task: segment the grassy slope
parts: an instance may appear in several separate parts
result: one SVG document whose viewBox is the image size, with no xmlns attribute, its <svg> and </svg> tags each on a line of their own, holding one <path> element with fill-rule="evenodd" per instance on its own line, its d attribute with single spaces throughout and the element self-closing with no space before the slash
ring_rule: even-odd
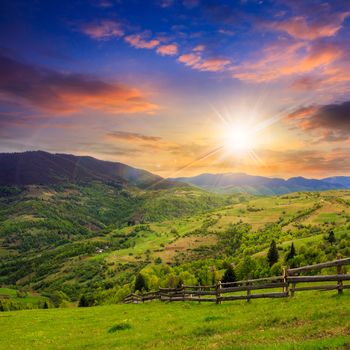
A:
<svg viewBox="0 0 350 350">
<path fill-rule="evenodd" d="M 3 296 L 9 299 L 26 304 L 27 303 L 36 304 L 40 302 L 44 303 L 46 299 L 34 294 L 30 293 L 19 297 L 17 294 L 17 290 L 10 288 L 0 288 L 0 297 Z"/>
<path fill-rule="evenodd" d="M 275 300 L 263 300 L 248 302 L 229 302 L 221 305 L 188 303 L 174 303 L 168 304 L 157 302 L 138 305 L 116 305 L 88 308 L 37 310 L 0 313 L 0 349 L 115 349 L 269 349 L 350 349 L 350 310 L 348 306 L 350 302 L 350 293 L 346 292 L 340 297 L 331 292 L 317 292 L 313 294 L 305 292 L 297 294 L 294 298 Z M 120 324 L 128 324 L 131 328 L 109 332 L 112 327 Z"/>
<path fill-rule="evenodd" d="M 216 219 L 213 225 L 209 226 L 208 230 L 216 232 L 224 231 L 232 223 L 240 221 L 251 224 L 254 232 L 268 224 L 282 220 L 287 223 L 283 228 L 285 235 L 281 246 L 290 245 L 292 241 L 298 246 L 310 242 L 317 242 L 322 240 L 323 234 L 313 234 L 308 237 L 299 237 L 295 234 L 299 231 L 298 225 L 312 225 L 321 228 L 325 233 L 329 229 L 338 227 L 349 222 L 350 206 L 345 203 L 338 202 L 336 198 L 342 198 L 349 201 L 350 197 L 350 191 L 326 191 L 328 192 L 305 193 L 295 193 L 282 196 L 250 198 L 247 202 L 234 204 L 203 214 L 194 215 L 189 218 L 171 219 L 151 225 L 151 229 L 159 235 L 147 235 L 143 238 L 140 234 L 135 240 L 136 245 L 127 249 L 112 252 L 107 260 L 117 260 L 124 257 L 131 262 L 135 255 L 142 259 L 146 249 L 150 249 L 153 257 L 165 254 L 157 254 L 157 250 L 166 251 L 175 239 L 174 235 L 170 232 L 171 228 L 175 228 L 181 237 L 194 231 L 200 229 L 205 220 L 212 218 Z M 320 205 L 319 209 L 313 211 L 308 215 L 299 215 L 304 211 L 313 209 L 316 204 Z M 188 246 L 178 247 L 178 251 L 187 251 Z M 256 211 L 250 211 L 249 208 L 260 209 Z M 166 243 L 164 248 L 159 245 Z M 125 229 L 131 231 L 131 227 Z M 130 252 L 134 256 L 129 256 Z"/>
</svg>

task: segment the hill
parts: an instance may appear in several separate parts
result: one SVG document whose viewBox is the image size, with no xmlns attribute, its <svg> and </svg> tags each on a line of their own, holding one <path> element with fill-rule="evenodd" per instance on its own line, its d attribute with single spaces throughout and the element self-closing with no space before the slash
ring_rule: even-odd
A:
<svg viewBox="0 0 350 350">
<path fill-rule="evenodd" d="M 18 186 L 31 185 L 45 185 L 75 183 L 88 183 L 94 181 L 113 184 L 121 187 L 129 185 L 144 188 L 151 186 L 155 186 L 155 188 L 166 188 L 177 185 L 158 176 L 144 170 L 137 169 L 121 163 L 105 161 L 86 156 L 77 156 L 66 154 L 53 154 L 41 151 L 31 151 L 20 153 L 0 153 L 0 185 Z"/>
<path fill-rule="evenodd" d="M 333 177 L 321 180 L 313 179 L 309 179 L 302 177 L 294 177 L 287 180 L 279 178 L 272 178 L 260 176 L 254 176 L 241 173 L 222 173 L 220 174 L 202 174 L 192 177 L 183 177 L 171 179 L 175 181 L 191 184 L 207 190 L 219 193 L 235 193 L 240 192 L 258 195 L 269 195 L 282 194 L 300 191 L 320 191 L 334 189 L 350 188 L 350 177 Z"/>
</svg>

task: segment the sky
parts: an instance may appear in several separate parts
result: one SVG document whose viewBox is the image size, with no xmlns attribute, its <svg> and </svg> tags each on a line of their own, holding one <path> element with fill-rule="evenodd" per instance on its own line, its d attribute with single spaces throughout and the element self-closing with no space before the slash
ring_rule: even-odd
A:
<svg viewBox="0 0 350 350">
<path fill-rule="evenodd" d="M 2 0 L 0 6 L 0 152 L 17 152 L 36 150 L 92 156 L 101 159 L 122 162 L 166 177 L 189 176 L 204 173 L 243 172 L 256 175 L 284 177 L 299 176 L 319 178 L 334 175 L 350 175 L 350 2 L 346 0 L 321 1 L 265 0 L 216 1 L 198 0 L 49 0 Z"/>
</svg>

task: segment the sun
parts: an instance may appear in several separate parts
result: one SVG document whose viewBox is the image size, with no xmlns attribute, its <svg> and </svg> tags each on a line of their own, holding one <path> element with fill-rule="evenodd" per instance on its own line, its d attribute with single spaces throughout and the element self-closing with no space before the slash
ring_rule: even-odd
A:
<svg viewBox="0 0 350 350">
<path fill-rule="evenodd" d="M 253 148 L 253 142 L 254 144 L 253 136 L 251 130 L 247 127 L 243 125 L 231 125 L 225 133 L 225 147 L 231 152 L 240 153 L 244 153 L 248 151 Z"/>
</svg>

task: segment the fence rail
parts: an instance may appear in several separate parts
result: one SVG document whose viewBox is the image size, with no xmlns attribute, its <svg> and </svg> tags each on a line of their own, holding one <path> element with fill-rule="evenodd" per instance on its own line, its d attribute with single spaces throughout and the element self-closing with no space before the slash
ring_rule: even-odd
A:
<svg viewBox="0 0 350 350">
<path fill-rule="evenodd" d="M 350 265 L 350 258 L 338 258 L 337 260 L 323 263 L 296 268 L 285 269 L 282 276 L 278 276 L 222 283 L 221 281 L 214 285 L 200 286 L 186 285 L 176 288 L 159 288 L 157 291 L 139 294 L 131 293 L 124 298 L 124 303 L 137 303 L 154 300 L 158 300 L 170 302 L 179 301 L 214 302 L 218 304 L 224 301 L 243 300 L 248 300 L 262 298 L 283 298 L 293 296 L 295 292 L 318 290 L 322 291 L 333 290 L 337 290 L 340 295 L 344 289 L 350 289 L 350 284 L 344 286 L 343 281 L 350 281 L 350 275 L 346 273 L 344 266 Z M 315 271 L 334 267 L 337 269 L 336 274 L 326 275 L 298 275 L 310 271 Z M 319 282 L 337 282 L 334 285 L 330 284 L 323 285 Z M 302 284 L 299 288 L 296 284 Z M 234 294 L 240 292 L 240 294 Z"/>
</svg>

